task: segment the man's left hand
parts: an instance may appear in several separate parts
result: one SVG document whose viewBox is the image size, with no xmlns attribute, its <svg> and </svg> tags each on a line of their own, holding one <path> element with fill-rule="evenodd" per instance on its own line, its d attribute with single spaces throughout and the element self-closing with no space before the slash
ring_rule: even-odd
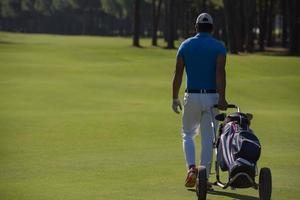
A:
<svg viewBox="0 0 300 200">
<path fill-rule="evenodd" d="M 178 106 L 180 110 L 182 110 L 182 106 L 180 101 L 177 97 L 176 99 L 173 99 L 172 108 L 175 113 L 179 114 L 181 112 L 178 110 Z"/>
</svg>

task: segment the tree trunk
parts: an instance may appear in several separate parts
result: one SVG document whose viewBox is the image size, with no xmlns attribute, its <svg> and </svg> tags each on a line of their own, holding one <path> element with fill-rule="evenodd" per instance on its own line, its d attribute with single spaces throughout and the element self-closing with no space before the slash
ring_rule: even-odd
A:
<svg viewBox="0 0 300 200">
<path fill-rule="evenodd" d="M 266 26 L 267 20 L 266 22 L 267 14 L 267 1 L 269 0 L 260 0 L 259 3 L 259 47 L 260 51 L 264 51 L 264 42 L 265 38 Z"/>
<path fill-rule="evenodd" d="M 164 18 L 163 29 L 164 35 L 163 33 L 164 41 L 166 42 L 168 41 L 169 25 L 168 27 L 169 19 L 169 2 L 166 0 L 162 2 L 164 2 L 164 14 L 163 12 Z"/>
<path fill-rule="evenodd" d="M 186 38 L 190 37 L 190 21 L 189 21 L 191 17 L 190 16 L 190 12 L 184 11 L 186 12 L 183 17 L 184 19 L 184 25 L 183 23 L 184 29 L 184 38 Z M 188 7 L 185 7 L 185 9 L 188 9 Z"/>
<path fill-rule="evenodd" d="M 289 7 L 290 15 L 290 53 L 296 55 L 296 54 L 300 54 L 300 16 L 299 12 L 300 6 L 300 1 L 298 0 L 289 0 L 289 4 L 290 8 Z"/>
<path fill-rule="evenodd" d="M 153 46 L 157 46 L 157 30 L 155 30 L 156 24 L 156 0 L 152 0 L 152 44 Z"/>
<path fill-rule="evenodd" d="M 288 25 L 287 21 L 288 21 L 287 9 L 288 5 L 287 7 L 287 1 L 285 0 L 281 0 L 282 16 L 282 37 L 281 44 L 282 42 L 282 47 L 287 47 L 287 39 L 288 35 L 286 34 L 288 34 L 287 29 L 288 29 Z"/>
<path fill-rule="evenodd" d="M 270 0 L 270 4 L 268 6 L 268 16 L 267 33 L 267 45 L 269 46 L 273 46 L 273 36 L 274 20 L 274 4 L 275 4 L 274 0 Z"/>
<path fill-rule="evenodd" d="M 245 23 L 247 24 L 245 17 L 245 12 L 244 14 L 243 9 L 245 2 L 244 2 L 245 0 L 241 1 L 236 2 L 234 7 L 232 8 L 236 9 L 232 11 L 239 14 L 237 15 L 235 15 L 235 21 L 234 25 L 236 26 L 234 30 L 236 33 L 237 38 L 236 38 L 239 52 L 243 52 L 244 50 L 244 44 L 246 36 L 245 27 Z"/>
<path fill-rule="evenodd" d="M 140 47 L 139 39 L 140 35 L 140 2 L 142 1 L 138 0 L 135 0 L 134 3 L 134 21 L 133 26 L 134 24 L 133 29 L 133 46 L 138 47 Z"/>
<path fill-rule="evenodd" d="M 236 5 L 230 0 L 223 0 L 224 6 L 226 23 L 227 35 L 227 40 L 229 45 L 229 49 L 231 53 L 236 54 L 238 53 L 238 45 L 236 40 L 237 38 L 235 22 L 235 10 L 233 6 Z"/>
<path fill-rule="evenodd" d="M 175 27 L 174 21 L 175 13 L 175 0 L 169 0 L 169 17 L 168 15 L 169 19 L 168 21 L 169 25 L 168 23 L 169 28 L 168 30 L 167 47 L 168 49 L 172 49 L 175 48 L 174 42 L 175 36 L 175 29 L 174 31 Z"/>
<path fill-rule="evenodd" d="M 161 8 L 162 0 L 158 0 L 158 5 L 156 9 L 156 0 L 152 0 L 152 10 L 153 8 L 152 13 L 153 22 L 152 39 L 152 44 L 153 46 L 157 46 L 157 34 L 159 21 L 161 12 Z"/>
<path fill-rule="evenodd" d="M 256 8 L 256 0 L 245 0 L 243 8 L 244 6 L 245 24 L 245 34 L 246 32 L 245 43 L 247 52 L 253 52 L 254 48 L 254 36 L 253 29 L 255 24 L 256 18 L 255 19 L 256 13 L 255 14 Z"/>
</svg>

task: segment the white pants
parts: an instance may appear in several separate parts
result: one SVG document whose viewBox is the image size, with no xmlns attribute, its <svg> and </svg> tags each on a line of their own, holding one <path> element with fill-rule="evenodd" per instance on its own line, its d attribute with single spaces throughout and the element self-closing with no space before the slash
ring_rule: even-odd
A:
<svg viewBox="0 0 300 200">
<path fill-rule="evenodd" d="M 214 135 L 212 127 L 214 125 L 211 123 L 217 124 L 213 117 L 218 113 L 217 109 L 212 109 L 213 105 L 218 103 L 219 94 L 213 93 L 202 94 L 198 93 L 185 93 L 184 100 L 184 108 L 182 121 L 183 125 L 182 129 L 183 147 L 184 152 L 187 166 L 195 165 L 195 146 L 194 139 L 197 131 L 200 127 L 201 139 L 201 151 L 200 164 L 206 167 L 208 176 L 211 169 L 212 156 L 213 152 L 213 143 Z"/>
</svg>

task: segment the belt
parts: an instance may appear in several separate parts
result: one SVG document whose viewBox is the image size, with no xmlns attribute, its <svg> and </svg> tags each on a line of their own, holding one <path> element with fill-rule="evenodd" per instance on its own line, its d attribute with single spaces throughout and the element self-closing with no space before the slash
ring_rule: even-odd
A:
<svg viewBox="0 0 300 200">
<path fill-rule="evenodd" d="M 198 90 L 192 89 L 186 89 L 185 92 L 188 93 L 216 93 L 216 90 L 212 89 L 202 89 Z"/>
</svg>

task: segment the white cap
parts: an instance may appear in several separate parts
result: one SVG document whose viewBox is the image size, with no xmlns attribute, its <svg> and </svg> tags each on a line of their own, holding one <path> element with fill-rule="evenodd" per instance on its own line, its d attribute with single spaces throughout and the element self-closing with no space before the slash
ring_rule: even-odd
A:
<svg viewBox="0 0 300 200">
<path fill-rule="evenodd" d="M 200 23 L 203 24 L 205 23 L 208 24 L 213 24 L 213 20 L 211 16 L 207 13 L 202 13 L 197 17 L 196 24 Z"/>
</svg>

